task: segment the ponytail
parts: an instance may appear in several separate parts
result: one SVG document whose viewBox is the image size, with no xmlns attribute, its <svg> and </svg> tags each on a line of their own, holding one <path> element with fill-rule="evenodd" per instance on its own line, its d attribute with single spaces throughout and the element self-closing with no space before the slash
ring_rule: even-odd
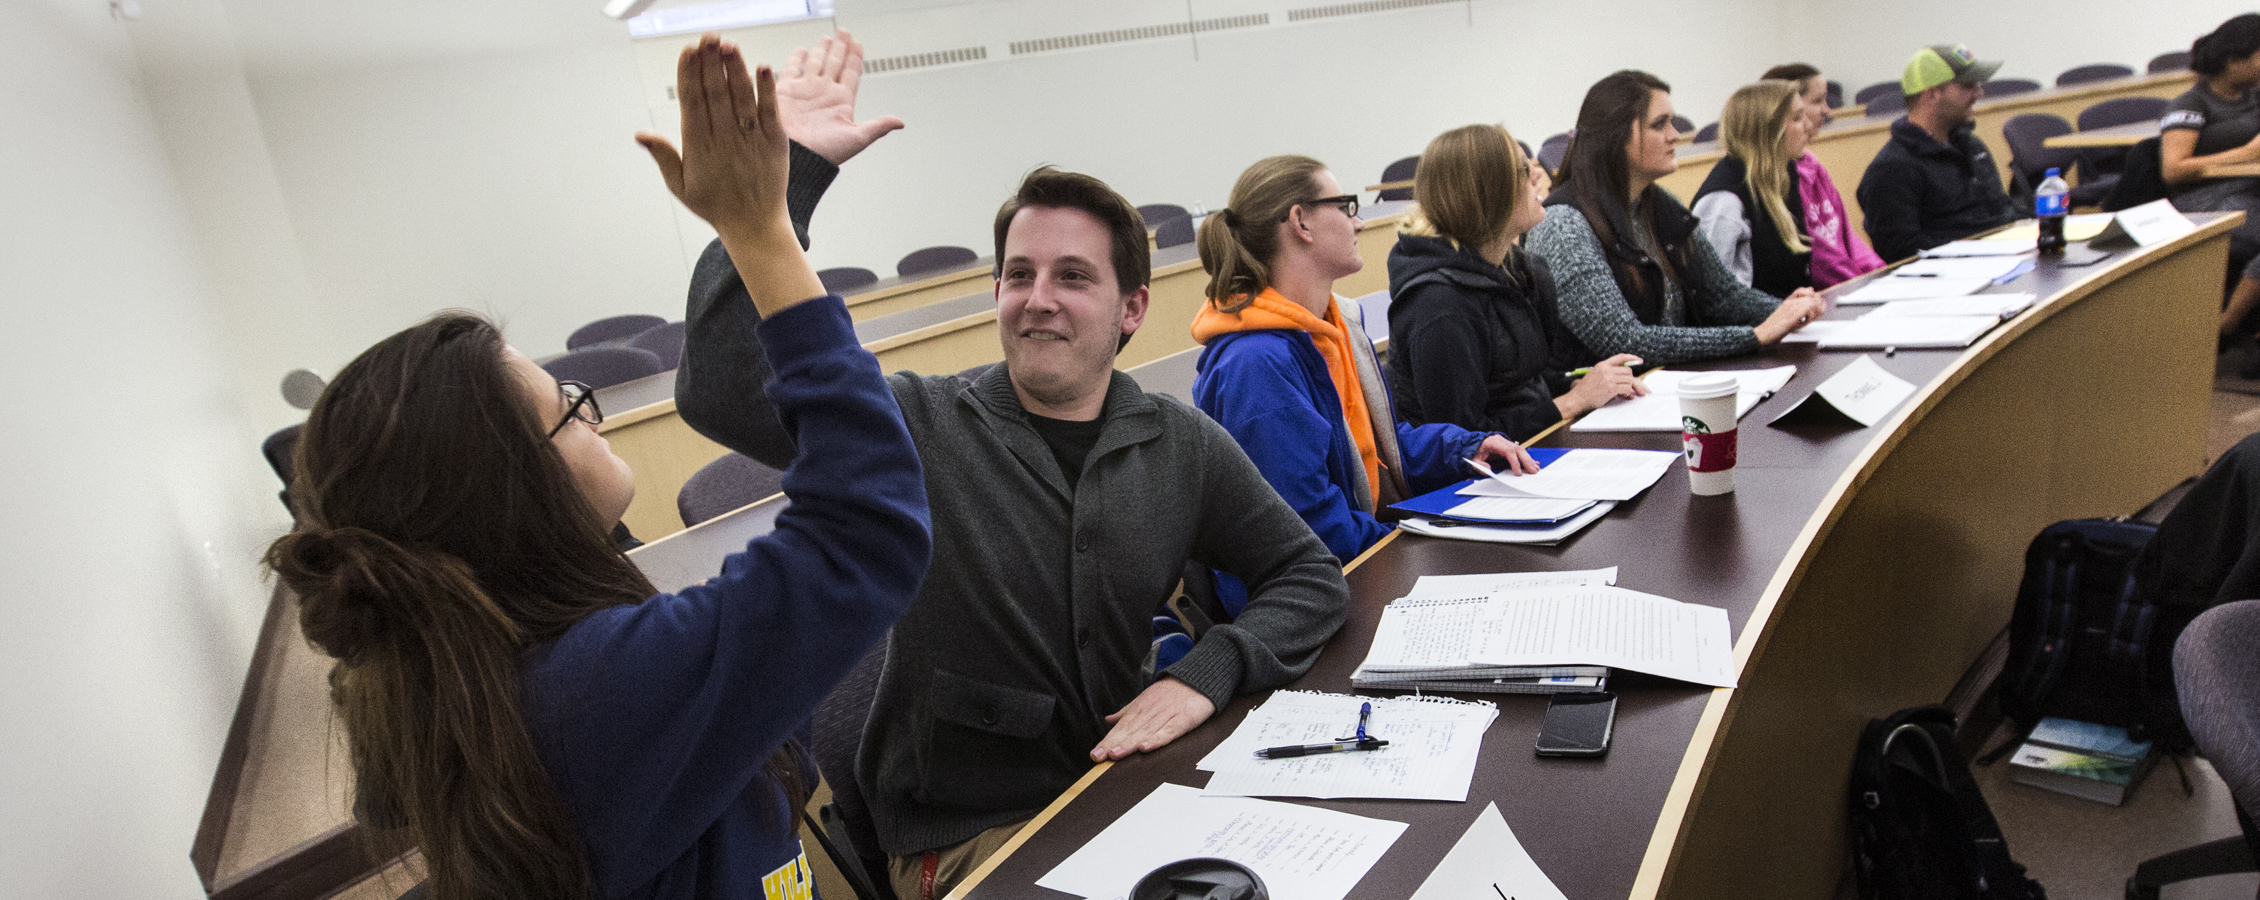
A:
<svg viewBox="0 0 2260 900">
<path fill-rule="evenodd" d="M 2260 14 L 2246 13 L 2228 19 L 2212 32 L 2197 39 L 2192 44 L 2190 66 L 2191 71 L 2208 78 L 2217 77 L 2223 73 L 2230 62 L 2250 56 L 2260 51 Z"/>
<path fill-rule="evenodd" d="M 1326 167 L 1314 158 L 1293 155 L 1269 157 L 1252 165 L 1236 180 L 1227 208 L 1205 218 L 1196 238 L 1200 260 L 1210 279 L 1204 291 L 1207 298 L 1220 312 L 1233 313 L 1247 307 L 1256 295 L 1271 286 L 1271 258 L 1279 251 L 1278 224 L 1286 219 L 1293 207 L 1314 198 L 1316 174 Z"/>
<path fill-rule="evenodd" d="M 526 647 L 526 631 L 485 591 L 464 561 L 433 549 L 403 547 L 363 527 L 326 528 L 317 524 L 276 541 L 265 561 L 300 599 L 300 624 L 308 639 L 337 660 L 331 676 L 332 698 L 348 740 L 359 806 L 382 813 L 371 817 L 381 837 L 423 849 L 433 898 L 547 897 L 575 900 L 592 896 L 590 877 L 569 812 L 538 759 L 519 704 L 519 661 Z"/>
</svg>

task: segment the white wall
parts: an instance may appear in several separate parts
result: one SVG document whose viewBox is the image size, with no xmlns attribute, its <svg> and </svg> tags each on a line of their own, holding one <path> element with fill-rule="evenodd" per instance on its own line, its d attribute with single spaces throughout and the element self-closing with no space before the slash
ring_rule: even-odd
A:
<svg viewBox="0 0 2260 900">
<path fill-rule="evenodd" d="M 0 431 L 0 496 L 7 499 L 0 565 L 7 573 L 0 632 L 0 882 L 9 896 L 51 898 L 192 898 L 201 894 L 187 854 L 265 604 L 254 561 L 261 544 L 286 523 L 227 367 L 217 296 L 121 30 L 100 4 L 73 0 L 13 0 L 0 10 L 0 229 L 0 289 L 10 320 L 0 335 L 0 383 L 9 384 L 8 427 Z"/>
</svg>

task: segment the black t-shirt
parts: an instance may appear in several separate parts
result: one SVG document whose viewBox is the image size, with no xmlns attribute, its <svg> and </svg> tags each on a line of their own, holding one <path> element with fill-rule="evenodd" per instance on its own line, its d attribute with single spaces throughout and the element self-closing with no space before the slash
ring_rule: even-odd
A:
<svg viewBox="0 0 2260 900">
<path fill-rule="evenodd" d="M 2175 98 L 2160 123 L 2162 130 L 2195 130 L 2199 134 L 2192 156 L 2206 156 L 2226 151 L 2244 145 L 2260 134 L 2260 91 L 2248 90 L 2235 99 L 2223 98 L 2208 87 L 2199 84 Z"/>
<path fill-rule="evenodd" d="M 1099 417 L 1088 421 L 1070 421 L 1050 418 L 1027 412 L 1028 422 L 1043 440 L 1055 458 L 1071 491 L 1077 485 L 1082 468 L 1102 431 L 1105 417 L 1103 411 Z"/>
</svg>

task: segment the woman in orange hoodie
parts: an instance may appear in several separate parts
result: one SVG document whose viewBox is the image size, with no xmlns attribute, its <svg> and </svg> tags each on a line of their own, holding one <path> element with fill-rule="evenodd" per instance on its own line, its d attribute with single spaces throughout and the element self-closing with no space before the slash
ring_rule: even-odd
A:
<svg viewBox="0 0 2260 900">
<path fill-rule="evenodd" d="M 1194 386 L 1195 403 L 1232 433 L 1266 478 L 1345 563 L 1387 534 L 1391 527 L 1375 518 L 1380 508 L 1468 477 L 1461 459 L 1478 458 L 1505 472 L 1535 472 L 1538 466 L 1520 446 L 1500 435 L 1472 432 L 1447 423 L 1413 427 L 1398 420 L 1355 303 L 1344 302 L 1332 292 L 1333 281 L 1360 271 L 1358 197 L 1344 192 L 1323 164 L 1304 156 L 1279 156 L 1258 161 L 1239 177 L 1226 208 L 1205 218 L 1197 242 L 1208 281 L 1206 303 L 1192 326 L 1193 338 L 1204 345 Z M 1219 590 L 1229 608 L 1238 597 L 1238 586 L 1220 577 Z"/>
</svg>

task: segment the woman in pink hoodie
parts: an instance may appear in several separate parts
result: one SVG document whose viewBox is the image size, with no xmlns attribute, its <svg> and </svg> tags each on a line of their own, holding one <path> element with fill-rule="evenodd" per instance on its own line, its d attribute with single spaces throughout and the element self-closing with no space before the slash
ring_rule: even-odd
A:
<svg viewBox="0 0 2260 900">
<path fill-rule="evenodd" d="M 1852 227 L 1843 197 L 1814 153 L 1809 148 L 1795 162 L 1812 256 L 1810 262 L 1813 286 L 1822 290 L 1883 267 L 1884 261 Z M 1773 67 L 1764 74 L 1763 79 L 1791 81 L 1798 84 L 1804 119 L 1810 134 L 1816 137 L 1829 119 L 1826 81 L 1818 69 L 1808 64 L 1798 63 Z"/>
</svg>

